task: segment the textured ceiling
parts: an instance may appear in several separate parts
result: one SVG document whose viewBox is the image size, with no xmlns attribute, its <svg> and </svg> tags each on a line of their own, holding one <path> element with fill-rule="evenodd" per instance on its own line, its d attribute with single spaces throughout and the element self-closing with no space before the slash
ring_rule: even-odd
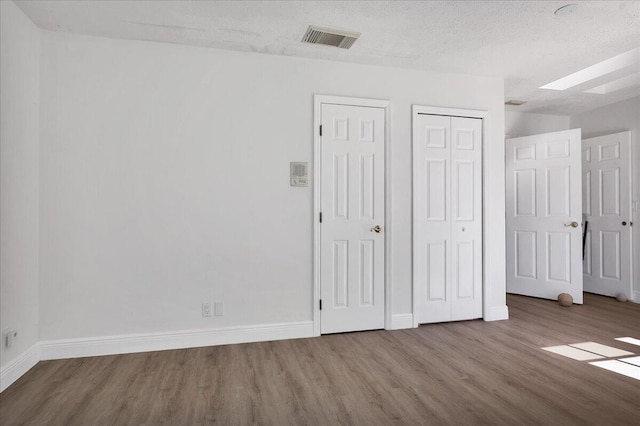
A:
<svg viewBox="0 0 640 426">
<path fill-rule="evenodd" d="M 640 1 L 411 1 L 158 1 L 16 1 L 16 4 L 42 29 L 127 39 L 148 40 L 272 54 L 418 69 L 441 72 L 504 77 L 506 99 L 522 99 L 528 102 L 524 106 L 507 108 L 519 111 L 571 115 L 640 95 L 640 85 L 605 95 L 587 94 L 582 91 L 640 70 L 640 64 L 565 91 L 542 90 L 538 87 L 583 68 L 640 46 Z M 301 38 L 309 24 L 313 24 L 361 32 L 362 36 L 350 50 L 300 43 Z M 555 16 L 553 12 L 566 3 L 578 3 L 577 11 L 565 16 Z"/>
</svg>

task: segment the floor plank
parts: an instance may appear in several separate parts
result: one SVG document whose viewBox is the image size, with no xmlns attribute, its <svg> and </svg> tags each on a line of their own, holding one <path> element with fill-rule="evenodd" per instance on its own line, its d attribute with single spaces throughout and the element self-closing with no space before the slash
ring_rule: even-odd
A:
<svg viewBox="0 0 640 426">
<path fill-rule="evenodd" d="M 346 333 L 315 338 L 41 362 L 0 395 L 0 423 L 4 425 L 188 425 L 215 424 L 316 425 L 463 424 L 520 425 L 549 424 L 578 425 L 599 424 L 636 425 L 640 416 L 640 381 L 542 350 L 543 347 L 592 341 L 639 354 L 640 347 L 614 340 L 617 336 L 640 338 L 640 304 L 618 303 L 615 299 L 585 294 L 585 305 L 563 308 L 553 302 L 509 294 L 510 320 L 488 323 L 481 320 L 429 325 L 409 330 Z"/>
</svg>

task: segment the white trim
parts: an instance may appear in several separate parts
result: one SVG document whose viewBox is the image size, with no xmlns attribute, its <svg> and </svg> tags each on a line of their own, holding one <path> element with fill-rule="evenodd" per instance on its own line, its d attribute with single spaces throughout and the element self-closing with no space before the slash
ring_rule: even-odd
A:
<svg viewBox="0 0 640 426">
<path fill-rule="evenodd" d="M 316 94 L 314 97 L 314 106 L 318 106 L 321 104 L 329 104 L 353 106 L 358 106 L 380 108 L 386 109 L 390 104 L 389 100 L 363 98 L 349 97 L 325 95 L 320 95 Z M 319 111 L 317 116 L 319 117 Z"/>
<path fill-rule="evenodd" d="M 385 113 L 385 249 L 385 323 L 385 329 L 394 329 L 394 324 L 392 312 L 392 267 L 391 257 L 392 249 L 392 199 L 392 183 L 391 174 L 392 170 L 391 145 L 391 102 L 386 100 Z"/>
<path fill-rule="evenodd" d="M 395 330 L 400 329 L 404 329 L 413 328 L 414 326 L 413 313 L 407 314 L 396 314 L 392 315 L 391 325 L 390 329 Z"/>
<path fill-rule="evenodd" d="M 488 111 L 484 110 L 461 109 L 457 108 L 437 107 L 417 105 L 412 105 L 412 116 L 419 114 L 427 114 L 438 115 L 453 116 L 473 118 L 479 118 L 483 119 L 488 117 L 489 115 Z"/>
<path fill-rule="evenodd" d="M 313 336 L 321 336 L 321 327 L 319 303 L 320 297 L 320 229 L 319 216 L 321 203 L 320 196 L 321 169 L 320 164 L 321 157 L 319 127 L 321 123 L 321 104 L 331 104 L 370 107 L 384 109 L 385 117 L 385 250 L 385 329 L 391 329 L 393 322 L 391 311 L 392 292 L 391 279 L 391 263 L 390 259 L 392 235 L 391 216 L 391 133 L 390 129 L 391 101 L 383 100 L 323 95 L 315 94 L 314 99 L 313 146 L 313 246 L 313 298 L 312 302 L 313 322 Z"/>
<path fill-rule="evenodd" d="M 6 389 L 23 375 L 26 373 L 40 361 L 40 351 L 39 344 L 37 343 L 14 359 L 5 366 L 0 369 L 0 392 L 2 392 Z"/>
<path fill-rule="evenodd" d="M 490 321 L 509 320 L 509 312 L 507 304 L 502 306 L 497 306 L 487 307 L 485 306 L 484 316 L 483 320 L 488 322 Z"/>
<path fill-rule="evenodd" d="M 142 334 L 134 334 L 98 337 L 42 341 L 40 343 L 40 356 L 42 360 L 46 360 L 133 353 L 220 345 L 313 337 L 313 325 L 311 321 L 232 327 L 203 330 L 190 330 Z"/>
<path fill-rule="evenodd" d="M 412 130 L 415 117 L 419 114 L 427 114 L 476 118 L 482 119 L 482 164 L 483 168 L 482 181 L 482 206 L 483 220 L 482 224 L 483 232 L 483 271 L 482 275 L 483 279 L 483 317 L 486 321 L 490 321 L 508 319 L 508 308 L 506 306 L 499 306 L 495 307 L 491 306 L 491 286 L 487 284 L 487 275 L 491 268 L 492 260 L 494 255 L 487 247 L 487 239 L 485 233 L 488 215 L 486 213 L 487 207 L 486 202 L 488 189 L 486 185 L 485 175 L 488 169 L 487 163 L 488 159 L 485 153 L 487 144 L 490 140 L 489 135 L 489 112 L 484 110 L 478 110 L 454 108 L 416 105 L 412 105 Z M 417 308 L 416 285 L 412 278 L 412 292 L 414 320 L 414 327 L 419 326 L 416 312 Z M 412 159 L 412 186 L 415 179 L 415 159 Z M 415 228 L 415 218 L 412 218 L 412 229 Z M 412 276 L 415 276 L 414 266 L 412 266 Z M 412 147 L 413 145 L 413 132 L 412 134 Z M 413 200 L 413 187 L 411 190 Z"/>
<path fill-rule="evenodd" d="M 629 156 L 628 160 L 629 172 L 629 217 L 628 215 L 630 224 L 629 228 L 630 234 L 630 242 L 629 246 L 630 254 L 630 271 L 629 280 L 630 282 L 628 287 L 630 300 L 636 303 L 640 303 L 640 292 L 634 291 L 635 274 L 634 273 L 634 261 L 635 251 L 640 249 L 634 245 L 634 229 L 632 225 L 634 216 L 633 206 L 634 200 L 634 160 L 633 162 L 634 154 L 634 139 L 631 131 L 621 132 L 622 133 L 627 133 L 627 138 L 629 145 Z"/>
</svg>

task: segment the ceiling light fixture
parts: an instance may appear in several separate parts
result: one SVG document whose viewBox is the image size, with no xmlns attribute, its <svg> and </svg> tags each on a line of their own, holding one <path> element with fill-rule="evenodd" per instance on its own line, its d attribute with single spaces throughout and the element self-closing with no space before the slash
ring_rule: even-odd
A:
<svg viewBox="0 0 640 426">
<path fill-rule="evenodd" d="M 576 4 L 568 4 L 559 8 L 554 11 L 554 15 L 559 16 L 563 16 L 571 14 L 577 9 L 578 5 Z"/>
<path fill-rule="evenodd" d="M 564 90 L 613 72 L 630 66 L 640 62 L 640 48 L 636 48 L 581 70 L 548 84 L 540 87 L 541 89 L 558 90 Z"/>
</svg>

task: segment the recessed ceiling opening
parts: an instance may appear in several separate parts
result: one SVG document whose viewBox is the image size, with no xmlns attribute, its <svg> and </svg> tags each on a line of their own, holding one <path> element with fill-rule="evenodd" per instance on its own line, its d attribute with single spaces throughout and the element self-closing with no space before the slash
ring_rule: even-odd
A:
<svg viewBox="0 0 640 426">
<path fill-rule="evenodd" d="M 307 30 L 301 41 L 306 43 L 315 44 L 319 44 L 337 47 L 345 49 L 349 49 L 358 38 L 360 37 L 361 33 L 326 28 L 310 25 Z"/>
<path fill-rule="evenodd" d="M 581 70 L 555 81 L 540 87 L 541 89 L 560 90 L 565 90 L 621 69 L 629 67 L 640 62 L 640 47 L 629 51 L 603 61 Z"/>
<path fill-rule="evenodd" d="M 603 95 L 631 87 L 633 86 L 640 85 L 640 73 L 635 73 L 609 82 L 593 88 L 584 91 L 584 93 L 597 94 Z"/>
<path fill-rule="evenodd" d="M 518 106 L 522 105 L 527 102 L 526 101 L 520 100 L 510 100 L 506 102 L 505 101 L 505 105 Z"/>
</svg>

